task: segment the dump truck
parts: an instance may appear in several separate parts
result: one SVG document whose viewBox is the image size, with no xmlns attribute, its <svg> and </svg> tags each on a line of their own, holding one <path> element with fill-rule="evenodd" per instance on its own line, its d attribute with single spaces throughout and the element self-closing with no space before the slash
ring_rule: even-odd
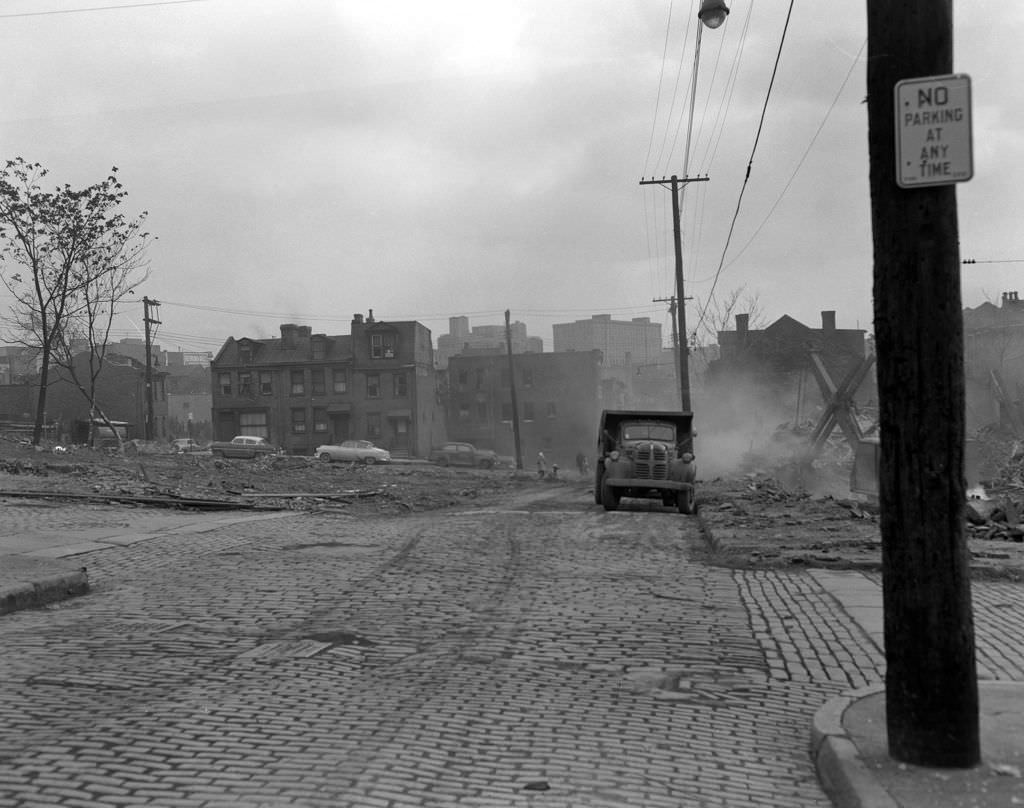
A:
<svg viewBox="0 0 1024 808">
<path fill-rule="evenodd" d="M 696 464 L 693 449 L 692 413 L 686 412 L 635 410 L 604 410 L 599 423 L 594 488 L 595 503 L 610 511 L 618 509 L 622 498 L 659 498 L 664 506 L 676 508 L 681 514 L 695 513 Z"/>
</svg>

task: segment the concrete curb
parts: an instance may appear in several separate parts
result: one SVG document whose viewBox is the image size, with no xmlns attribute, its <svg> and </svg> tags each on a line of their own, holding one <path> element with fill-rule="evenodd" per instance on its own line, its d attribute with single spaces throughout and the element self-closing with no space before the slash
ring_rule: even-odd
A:
<svg viewBox="0 0 1024 808">
<path fill-rule="evenodd" d="M 705 519 L 699 498 L 696 505 L 696 514 L 699 526 L 699 532 L 709 550 L 714 553 L 718 552 L 720 548 L 720 543 L 714 535 L 711 529 L 709 522 Z"/>
<path fill-rule="evenodd" d="M 821 785 L 837 808 L 899 808 L 898 804 L 862 762 L 855 744 L 848 737 L 842 723 L 843 716 L 847 709 L 857 701 L 885 691 L 884 685 L 871 685 L 829 700 L 815 713 L 812 725 L 810 751 Z"/>
<path fill-rule="evenodd" d="M 11 585 L 0 591 L 0 616 L 27 609 L 36 608 L 76 596 L 86 594 L 89 590 L 88 575 L 84 567 L 76 571 L 44 578 L 37 582 Z"/>
</svg>

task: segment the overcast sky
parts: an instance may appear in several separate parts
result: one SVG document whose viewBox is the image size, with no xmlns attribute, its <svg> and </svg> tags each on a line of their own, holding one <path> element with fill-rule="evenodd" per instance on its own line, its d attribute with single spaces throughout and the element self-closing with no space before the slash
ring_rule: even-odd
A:
<svg viewBox="0 0 1024 808">
<path fill-rule="evenodd" d="M 89 186 L 115 166 L 128 194 L 125 213 L 149 212 L 151 275 L 141 292 L 162 302 L 157 340 L 164 349 L 217 350 L 228 336 L 271 337 L 285 321 L 311 325 L 317 333 L 347 334 L 353 313 L 422 321 L 436 337 L 448 331 L 448 317 L 465 314 L 473 325 L 502 324 L 506 308 L 551 350 L 551 325 L 609 312 L 616 319 L 649 316 L 672 338 L 667 306 L 653 301 L 674 294 L 670 192 L 640 179 L 683 173 L 698 0 L 530 0 L 490 3 L 455 0 L 222 0 L 118 4 L 84 0 L 0 0 L 0 46 L 6 67 L 0 90 L 0 158 L 40 162 L 54 185 Z M 789 0 L 735 0 L 726 26 L 703 34 L 688 173 L 711 178 L 686 188 L 683 227 L 688 327 L 694 328 L 711 294 L 756 296 L 765 322 L 786 314 L 817 327 L 821 310 L 836 310 L 838 327 L 872 329 L 864 0 L 796 2 L 729 250 L 725 248 L 786 22 Z M 972 76 L 975 178 L 958 186 L 961 257 L 980 262 L 963 268 L 963 302 L 970 307 L 1023 287 L 1024 249 L 1019 237 L 1024 183 L 1024 55 L 1024 4 L 957 0 L 954 69 Z M 118 336 L 142 336 L 142 300 L 130 307 Z"/>
</svg>

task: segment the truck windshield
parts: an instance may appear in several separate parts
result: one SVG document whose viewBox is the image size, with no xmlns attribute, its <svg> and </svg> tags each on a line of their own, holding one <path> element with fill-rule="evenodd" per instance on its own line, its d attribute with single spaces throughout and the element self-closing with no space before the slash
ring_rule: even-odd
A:
<svg viewBox="0 0 1024 808">
<path fill-rule="evenodd" d="M 642 422 L 624 424 L 622 428 L 622 440 L 655 440 L 669 442 L 675 441 L 675 430 L 673 426 L 666 424 Z"/>
</svg>

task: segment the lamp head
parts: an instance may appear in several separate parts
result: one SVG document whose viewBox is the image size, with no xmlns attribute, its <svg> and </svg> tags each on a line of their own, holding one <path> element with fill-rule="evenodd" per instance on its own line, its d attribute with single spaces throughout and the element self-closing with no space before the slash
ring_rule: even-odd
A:
<svg viewBox="0 0 1024 808">
<path fill-rule="evenodd" d="M 711 29 L 715 29 L 721 26 L 725 22 L 726 18 L 729 13 L 729 9 L 723 0 L 702 0 L 701 6 L 698 15 L 699 20 L 706 26 Z"/>
</svg>

